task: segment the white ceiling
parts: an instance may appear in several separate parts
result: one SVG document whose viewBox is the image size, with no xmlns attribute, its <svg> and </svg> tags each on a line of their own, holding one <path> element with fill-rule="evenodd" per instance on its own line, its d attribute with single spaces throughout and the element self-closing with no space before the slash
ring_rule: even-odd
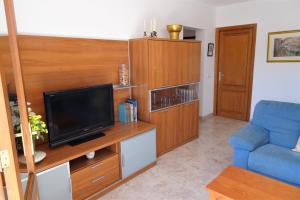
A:
<svg viewBox="0 0 300 200">
<path fill-rule="evenodd" d="M 216 6 L 221 6 L 228 5 L 232 4 L 245 2 L 250 1 L 255 1 L 253 0 L 199 0 L 205 3 L 210 4 Z"/>
</svg>

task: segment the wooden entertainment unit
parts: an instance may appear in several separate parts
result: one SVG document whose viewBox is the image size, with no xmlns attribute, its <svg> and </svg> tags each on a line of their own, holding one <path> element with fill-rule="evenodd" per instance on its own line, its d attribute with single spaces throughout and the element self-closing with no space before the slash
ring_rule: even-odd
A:
<svg viewBox="0 0 300 200">
<path fill-rule="evenodd" d="M 151 124 L 143 122 L 126 124 L 116 123 L 114 127 L 105 131 L 105 136 L 75 146 L 63 145 L 56 148 L 50 149 L 47 144 L 37 145 L 37 150 L 42 150 L 47 153 L 47 157 L 40 163 L 36 164 L 36 171 L 41 199 L 45 200 L 58 199 L 83 199 L 88 198 L 95 199 L 140 173 L 141 172 L 155 165 L 156 161 L 156 135 L 155 126 Z M 20 165 L 21 172 L 23 177 L 22 181 L 24 187 L 26 184 L 26 166 Z M 95 150 L 95 157 L 90 160 L 85 157 L 86 154 Z"/>
<path fill-rule="evenodd" d="M 96 199 L 121 184 L 149 168 L 155 165 L 157 157 L 173 149 L 198 137 L 199 113 L 199 97 L 192 93 L 197 89 L 200 79 L 200 61 L 201 41 L 191 41 L 143 38 L 126 41 L 34 36 L 18 36 L 20 60 L 22 66 L 26 97 L 27 101 L 31 102 L 33 111 L 45 117 L 43 98 L 43 92 L 71 89 L 109 83 L 118 84 L 118 65 L 123 64 L 129 64 L 129 56 L 130 62 L 131 82 L 135 87 L 118 88 L 114 90 L 115 126 L 105 131 L 105 136 L 75 146 L 63 145 L 56 148 L 50 149 L 47 142 L 37 145 L 36 149 L 44 151 L 48 154 L 45 159 L 34 166 L 34 172 L 37 177 L 39 189 L 40 199 L 44 200 L 63 199 Z M 118 122 L 118 104 L 131 97 L 136 98 L 138 102 L 138 112 L 139 120 L 144 120 L 136 123 L 122 124 Z M 11 65 L 7 48 L 6 37 L 0 37 L 0 70 L 6 74 L 9 92 L 15 92 L 15 88 Z M 171 99 L 173 102 L 158 108 L 159 101 L 153 101 L 154 92 L 161 99 Z M 23 190 L 27 181 L 27 173 L 26 166 L 21 165 Z M 177 90 L 186 93 L 180 95 L 183 99 L 172 100 Z M 96 151 L 94 159 L 89 160 L 84 156 L 91 151 Z M 186 98 L 188 94 L 194 98 Z"/>
</svg>

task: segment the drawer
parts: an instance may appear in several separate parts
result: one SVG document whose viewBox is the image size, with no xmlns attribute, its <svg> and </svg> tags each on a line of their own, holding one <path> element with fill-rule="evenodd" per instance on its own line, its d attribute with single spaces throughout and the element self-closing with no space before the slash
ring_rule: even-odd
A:
<svg viewBox="0 0 300 200">
<path fill-rule="evenodd" d="M 101 175 L 95 176 L 93 178 L 85 179 L 85 180 L 81 182 L 81 184 L 73 186 L 73 199 L 82 199 L 86 198 L 110 185 L 120 179 L 120 172 L 119 167 L 115 167 L 117 168 L 110 169 L 105 173 Z"/>
<path fill-rule="evenodd" d="M 81 169 L 71 174 L 72 182 L 72 184 L 73 188 L 81 185 L 88 181 L 90 181 L 97 177 L 101 176 L 105 174 L 111 170 L 115 168 L 119 168 L 119 155 L 117 154 L 114 155 L 104 160 L 98 162 L 94 164 Z"/>
</svg>

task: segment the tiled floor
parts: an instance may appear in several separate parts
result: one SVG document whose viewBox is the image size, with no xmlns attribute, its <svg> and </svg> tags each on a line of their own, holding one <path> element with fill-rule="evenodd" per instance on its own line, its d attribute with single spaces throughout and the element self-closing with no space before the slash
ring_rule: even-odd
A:
<svg viewBox="0 0 300 200">
<path fill-rule="evenodd" d="M 231 147 L 227 143 L 228 138 L 231 133 L 245 125 L 245 122 L 218 117 L 213 117 L 200 122 L 200 136 L 198 139 L 191 142 L 170 152 L 159 158 L 156 166 L 125 184 L 119 187 L 101 198 L 107 200 L 182 200 L 194 199 L 200 200 L 204 200 L 208 199 L 208 194 L 205 188 L 205 186 L 227 166 L 230 164 L 232 153 Z"/>
</svg>

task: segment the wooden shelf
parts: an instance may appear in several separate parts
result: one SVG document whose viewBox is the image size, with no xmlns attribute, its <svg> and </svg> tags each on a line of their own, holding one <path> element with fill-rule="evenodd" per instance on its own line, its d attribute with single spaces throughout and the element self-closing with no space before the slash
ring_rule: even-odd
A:
<svg viewBox="0 0 300 200">
<path fill-rule="evenodd" d="M 124 124 L 117 122 L 115 123 L 114 127 L 110 128 L 105 131 L 104 130 L 105 136 L 74 146 L 66 145 L 62 145 L 58 147 L 54 148 L 49 148 L 48 144 L 43 144 L 36 147 L 37 150 L 41 150 L 47 153 L 47 155 L 45 159 L 39 163 L 35 165 L 35 172 L 37 173 L 70 161 L 78 158 L 90 152 L 105 148 L 118 143 L 121 141 L 140 134 L 155 128 L 155 125 L 149 123 L 138 121 L 140 122 Z M 26 173 L 27 169 L 25 165 L 20 164 L 20 171 Z"/>
<path fill-rule="evenodd" d="M 131 85 L 125 86 L 117 85 L 113 85 L 113 89 L 116 90 L 126 89 L 130 89 L 136 87 L 138 86 Z"/>
<path fill-rule="evenodd" d="M 70 162 L 70 168 L 71 174 L 75 172 L 80 170 L 81 169 L 88 167 L 86 166 L 91 166 L 97 163 L 107 159 L 116 155 L 118 153 L 113 152 L 110 148 L 106 148 L 99 150 L 95 152 L 95 157 L 92 159 L 87 159 L 85 156 L 85 155 L 71 161 Z"/>
</svg>

